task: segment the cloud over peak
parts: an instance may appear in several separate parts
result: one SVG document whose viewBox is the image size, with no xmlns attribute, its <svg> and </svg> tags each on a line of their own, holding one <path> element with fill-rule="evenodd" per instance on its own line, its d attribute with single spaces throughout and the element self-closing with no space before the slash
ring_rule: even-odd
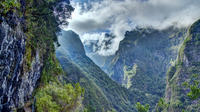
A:
<svg viewBox="0 0 200 112">
<path fill-rule="evenodd" d="M 119 43 L 124 37 L 125 32 L 133 29 L 137 26 L 150 26 L 157 29 L 164 29 L 170 26 L 175 25 L 178 27 L 185 27 L 190 25 L 196 20 L 200 18 L 200 0 L 102 0 L 98 2 L 92 2 L 85 4 L 80 4 L 76 2 L 72 2 L 72 4 L 75 9 L 74 13 L 72 15 L 72 19 L 69 20 L 69 25 L 67 29 L 73 30 L 78 33 L 83 41 L 91 40 L 91 38 L 97 38 L 101 40 L 106 38 L 102 35 L 108 31 L 115 35 L 110 46 L 111 46 L 109 50 L 102 50 L 97 52 L 102 55 L 110 55 L 115 53 L 118 49 Z M 98 45 L 104 45 L 103 43 Z"/>
</svg>

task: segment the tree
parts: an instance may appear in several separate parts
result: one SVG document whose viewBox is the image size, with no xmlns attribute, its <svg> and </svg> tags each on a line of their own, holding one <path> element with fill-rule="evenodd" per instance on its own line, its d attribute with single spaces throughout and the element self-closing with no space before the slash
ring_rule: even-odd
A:
<svg viewBox="0 0 200 112">
<path fill-rule="evenodd" d="M 36 98 L 36 108 L 38 112 L 68 112 L 75 109 L 79 109 L 80 105 L 81 107 L 81 102 L 83 99 L 84 90 L 81 88 L 79 84 L 75 84 L 75 86 L 73 86 L 70 84 L 66 84 L 62 85 L 62 84 L 53 83 L 47 85 L 42 88 L 40 88 L 38 92 L 37 92 L 35 96 Z"/>
<path fill-rule="evenodd" d="M 184 84 L 183 85 L 188 88 L 190 89 L 190 92 L 186 95 L 193 100 L 195 100 L 199 98 L 200 98 L 200 80 L 198 80 L 199 75 L 198 74 L 194 74 L 192 77 L 192 81 L 190 83 L 188 82 L 184 82 Z"/>
<path fill-rule="evenodd" d="M 138 111 L 139 112 L 149 112 L 149 108 L 150 108 L 149 104 L 144 105 L 146 106 L 143 105 L 139 102 L 137 102 L 136 107 Z"/>
<path fill-rule="evenodd" d="M 14 11 L 15 11 L 16 8 L 20 8 L 20 5 L 18 1 L 16 0 L 1 0 L 0 3 L 0 9 L 1 7 L 0 11 L 0 15 L 4 15 L 11 10 Z"/>
<path fill-rule="evenodd" d="M 160 112 L 166 109 L 167 107 L 168 109 L 168 105 L 165 101 L 164 98 L 161 98 L 158 103 L 156 107 L 156 112 Z"/>
<path fill-rule="evenodd" d="M 199 98 L 200 96 L 200 91 L 199 84 L 200 82 L 196 80 L 195 80 L 193 84 L 191 85 L 190 86 L 190 92 L 187 94 L 188 96 L 189 97 L 193 100 L 195 100 Z"/>
</svg>

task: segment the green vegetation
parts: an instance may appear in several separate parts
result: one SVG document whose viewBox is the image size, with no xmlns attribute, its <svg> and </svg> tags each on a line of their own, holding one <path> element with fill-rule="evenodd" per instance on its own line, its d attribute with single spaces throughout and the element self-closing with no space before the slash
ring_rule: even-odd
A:
<svg viewBox="0 0 200 112">
<path fill-rule="evenodd" d="M 18 0 L 1 0 L 0 3 L 0 16 L 6 15 L 9 11 L 12 11 L 13 12 L 20 8 L 20 2 L 19 4 Z"/>
<path fill-rule="evenodd" d="M 132 84 L 131 83 L 131 79 L 135 76 L 137 68 L 137 63 L 136 65 L 135 63 L 133 67 L 124 66 L 123 72 L 124 70 L 124 79 L 126 82 L 126 84 L 123 84 L 126 88 L 130 88 Z"/>
<path fill-rule="evenodd" d="M 28 71 L 30 69 L 32 61 L 36 55 L 36 52 L 39 52 L 39 57 L 40 59 L 43 63 L 43 68 L 38 89 L 35 91 L 36 103 L 35 105 L 38 112 L 66 112 L 78 109 L 81 104 L 83 98 L 84 92 L 82 88 L 81 88 L 79 84 L 75 84 L 75 88 L 70 84 L 60 84 L 60 80 L 59 82 L 58 77 L 63 73 L 62 69 L 55 56 L 55 44 L 56 42 L 58 46 L 57 35 L 57 34 L 60 30 L 59 26 L 58 21 L 54 15 L 53 12 L 53 7 L 55 4 L 61 0 L 27 0 L 27 4 L 26 9 L 24 13 L 26 17 L 26 28 L 25 32 L 27 37 L 26 46 L 25 57 L 25 67 Z"/>
<path fill-rule="evenodd" d="M 162 111 L 166 112 L 168 111 L 164 110 L 168 108 L 168 105 L 163 98 L 161 98 L 158 103 L 156 107 L 156 112 L 161 112 Z"/>
<path fill-rule="evenodd" d="M 75 83 L 80 83 L 81 87 L 85 88 L 85 93 L 83 102 L 84 106 L 88 109 L 89 112 L 104 112 L 111 111 L 113 108 L 117 110 L 115 111 L 126 112 L 131 112 L 135 110 L 132 105 L 131 100 L 127 99 L 130 97 L 133 98 L 137 98 L 137 94 L 136 96 L 135 93 L 131 96 L 128 90 L 125 88 L 121 86 L 109 78 L 110 77 L 98 67 L 92 60 L 87 57 L 84 51 L 84 48 L 79 46 L 83 46 L 80 40 L 75 33 L 73 33 L 70 31 L 64 31 L 63 30 L 62 35 L 71 35 L 64 38 L 62 38 L 58 41 L 62 41 L 61 49 L 58 48 L 56 55 L 66 74 L 64 78 L 69 80 L 66 82 Z M 62 49 L 63 46 L 65 50 Z"/>
<path fill-rule="evenodd" d="M 64 73 L 55 56 L 55 45 L 59 45 L 57 38 L 57 34 L 60 30 L 59 25 L 59 20 L 53 15 L 53 7 L 61 0 L 25 0 L 26 4 L 26 10 L 18 10 L 22 7 L 18 0 L 0 0 L 0 16 L 7 17 L 7 14 L 12 13 L 18 14 L 19 18 L 23 17 L 25 25 L 21 25 L 26 35 L 26 41 L 25 60 L 23 65 L 25 72 L 31 69 L 33 60 L 36 58 L 36 53 L 39 53 L 40 62 L 43 64 L 43 67 L 39 85 L 34 95 L 36 99 L 35 105 L 38 112 L 58 112 L 79 111 L 82 104 L 84 93 L 87 93 L 83 104 L 88 108 L 83 110 L 85 112 L 93 112 L 99 109 L 102 111 L 115 112 L 114 107 L 121 111 L 131 111 L 135 109 L 130 106 L 136 102 L 134 101 L 143 101 L 142 103 L 154 104 L 163 94 L 164 81 L 161 78 L 164 71 L 165 73 L 167 61 L 165 62 L 160 57 L 166 53 L 173 53 L 165 47 L 166 40 L 172 48 L 179 45 L 170 45 L 173 41 L 174 37 L 178 37 L 178 33 L 171 36 L 169 41 L 168 38 L 161 40 L 162 38 L 157 39 L 155 34 L 153 32 L 150 36 L 152 35 L 151 41 L 160 43 L 157 47 L 155 43 L 148 43 L 150 41 L 145 41 L 146 43 L 142 42 L 148 38 L 141 38 L 144 32 L 141 34 L 134 35 L 139 37 L 133 39 L 130 35 L 130 40 L 127 40 L 127 44 L 134 44 L 138 46 L 141 45 L 139 49 L 135 47 L 135 51 L 130 50 L 130 54 L 126 55 L 135 55 L 136 59 L 131 58 L 126 60 L 122 60 L 123 62 L 121 69 L 122 69 L 120 73 L 124 73 L 124 79 L 121 79 L 127 81 L 126 85 L 130 90 L 130 91 L 120 86 L 109 78 L 107 75 L 90 60 L 85 56 L 74 56 L 72 60 L 76 64 L 73 66 L 69 66 L 67 65 L 72 63 L 63 64 L 66 65 L 65 72 L 69 71 L 65 78 L 69 80 L 61 83 L 60 79 L 60 75 Z M 189 44 L 199 46 L 199 35 L 195 35 L 195 44 L 190 42 L 194 35 L 190 35 L 185 41 L 183 46 L 179 55 L 178 64 L 170 69 L 168 73 L 168 80 L 171 80 L 169 87 L 172 87 L 172 99 L 170 99 L 171 103 L 166 103 L 162 98 L 158 103 L 158 107 L 156 111 L 166 110 L 170 106 L 173 108 L 191 110 L 195 108 L 199 109 L 197 104 L 197 107 L 192 106 L 184 107 L 185 103 L 186 105 L 190 101 L 186 99 L 184 95 L 179 95 L 183 89 L 177 85 L 178 83 L 172 81 L 180 81 L 182 77 L 187 77 L 183 75 L 179 79 L 179 71 L 183 73 L 193 73 L 199 72 L 199 62 L 193 64 L 194 68 L 189 67 L 187 68 L 183 68 L 184 53 L 191 62 L 192 58 L 189 53 L 190 49 L 186 49 L 188 43 Z M 197 77 L 196 79 L 186 82 L 185 84 L 191 91 L 186 95 L 193 100 L 200 98 L 200 82 Z M 145 106 L 138 102 L 135 107 L 137 108 L 138 112 L 149 112 L 150 106 L 146 104 Z M 120 57 L 115 57 L 113 64 L 119 60 L 120 63 Z M 133 60 L 138 63 L 131 66 L 130 60 Z M 149 55 L 154 50 L 156 51 L 154 55 Z M 158 53 L 159 50 L 166 52 L 164 53 Z M 73 74 L 80 74 L 77 77 Z M 135 52 L 139 52 L 137 57 Z M 74 85 L 68 83 L 73 83 L 78 83 Z M 87 90 L 83 90 L 82 85 Z M 175 43 L 180 43 L 181 39 L 180 40 Z M 142 63 L 144 62 L 153 62 L 151 63 Z M 162 37 L 170 37 L 165 35 Z M 171 60 L 171 57 L 166 60 Z M 143 49 L 142 46 L 146 45 Z M 184 36 L 184 33 L 180 34 Z M 125 45 L 126 40 L 124 40 Z M 72 67 L 70 71 L 70 67 Z"/>
<path fill-rule="evenodd" d="M 161 106 L 163 105 L 160 106 L 165 108 L 162 110 L 164 108 L 160 108 L 163 112 L 167 111 L 174 112 L 182 112 L 180 111 L 187 112 L 196 112 L 200 110 L 199 106 L 200 104 L 199 98 L 200 96 L 200 85 L 199 74 L 200 70 L 199 55 L 199 49 L 200 45 L 198 44 L 200 37 L 199 26 L 200 28 L 200 21 L 196 21 L 190 28 L 188 32 L 187 38 L 185 39 L 183 44 L 179 52 L 178 58 L 175 66 L 174 66 L 169 70 L 168 75 L 167 82 L 166 95 L 165 100 L 166 98 L 166 102 L 160 103 L 165 105 Z"/>
<path fill-rule="evenodd" d="M 149 112 L 149 109 L 150 107 L 147 103 L 145 106 L 143 105 L 139 102 L 137 102 L 136 107 L 138 112 Z"/>
<path fill-rule="evenodd" d="M 199 98 L 200 98 L 200 80 L 198 80 L 199 75 L 197 74 L 193 74 L 192 79 L 192 81 L 188 82 L 184 82 L 183 85 L 188 88 L 190 89 L 190 92 L 186 95 L 189 97 L 193 100 L 195 100 Z"/>
<path fill-rule="evenodd" d="M 171 65 L 176 59 L 180 46 L 184 40 L 186 33 L 186 28 L 178 29 L 172 27 L 162 30 L 158 31 L 158 30 L 151 28 L 138 28 L 132 31 L 126 32 L 125 37 L 120 43 L 120 47 L 116 54 L 110 59 L 108 58 L 105 65 L 101 68 L 110 74 L 113 79 L 121 84 L 126 86 L 129 90 L 137 96 L 134 99 L 133 95 L 130 99 L 133 105 L 137 102 L 141 102 L 143 104 L 147 104 L 151 105 L 150 110 L 153 110 L 156 104 L 160 98 L 164 96 L 166 84 L 164 78 L 168 69 Z M 174 66 L 170 72 L 167 78 L 171 79 L 175 75 L 177 74 L 176 71 L 179 71 L 179 66 Z"/>
<path fill-rule="evenodd" d="M 9 18 L 8 13 L 14 13 L 18 18 L 22 20 L 20 26 L 23 30 L 27 38 L 26 37 L 25 55 L 24 53 L 25 59 L 23 63 L 23 69 L 26 73 L 31 69 L 34 58 L 39 58 L 42 65 L 43 63 L 41 76 L 39 85 L 37 89 L 35 90 L 34 95 L 36 99 L 35 105 L 37 112 L 60 112 L 77 111 L 82 104 L 83 97 L 84 91 L 78 83 L 73 86 L 70 84 L 62 83 L 58 78 L 63 72 L 62 68 L 56 58 L 55 53 L 55 45 L 59 45 L 57 39 L 57 35 L 60 30 L 59 25 L 60 22 L 57 17 L 55 17 L 53 12 L 54 7 L 62 0 L 24 0 L 25 3 L 20 4 L 19 0 L 1 0 L 0 5 L 0 16 L 3 16 L 5 18 Z M 39 57 L 35 56 L 39 53 Z M 68 7 L 72 9 L 69 5 Z"/>
<path fill-rule="evenodd" d="M 70 84 L 63 84 L 65 85 L 53 83 L 51 84 L 45 85 L 44 87 L 39 89 L 35 96 L 36 98 L 36 104 L 37 112 L 68 112 L 72 110 L 78 109 L 80 108 L 77 108 L 81 106 L 81 102 L 83 94 L 84 94 L 84 90 L 81 88 L 79 84 L 75 84 L 75 87 L 74 87 Z"/>
<path fill-rule="evenodd" d="M 36 55 L 36 52 L 39 52 L 40 56 L 40 60 L 44 63 L 42 74 L 41 82 L 45 84 L 54 80 L 54 77 L 62 73 L 62 70 L 56 58 L 54 53 L 55 51 L 55 44 L 56 42 L 58 46 L 57 35 L 57 34 L 60 30 L 59 26 L 58 21 L 54 15 L 53 12 L 53 6 L 55 6 L 57 2 L 61 1 L 59 0 L 26 0 L 26 10 L 23 12 L 26 19 L 26 26 L 25 33 L 27 37 L 26 44 L 25 59 L 25 67 L 28 71 L 30 69 L 32 61 Z"/>
<path fill-rule="evenodd" d="M 199 85 L 200 81 L 194 81 L 194 84 L 192 85 L 190 85 L 190 92 L 188 94 L 189 97 L 194 100 L 199 98 L 200 96 L 200 90 Z"/>
<path fill-rule="evenodd" d="M 87 108 L 87 112 L 94 112 L 98 111 L 102 112 L 106 112 L 109 110 L 112 112 L 111 109 L 113 108 L 111 104 L 112 103 L 119 107 L 117 108 L 123 111 L 126 109 L 129 111 L 129 105 L 127 105 L 124 103 L 126 99 L 125 99 L 127 95 L 126 94 L 124 90 L 125 88 L 120 87 L 115 83 L 111 80 L 96 66 L 90 66 L 91 63 L 89 62 L 87 67 L 81 66 L 80 68 L 77 63 L 76 65 L 75 63 L 67 62 L 70 60 L 66 57 L 62 56 L 58 56 L 59 61 L 60 61 L 62 66 L 64 66 L 64 70 L 66 73 L 66 79 L 70 79 L 72 80 L 68 80 L 72 83 L 80 83 L 81 87 L 83 87 L 85 91 L 83 103 L 86 108 Z M 94 80 L 94 76 L 96 77 Z M 115 100 L 119 100 L 118 102 Z M 87 72 L 85 71 L 88 70 Z"/>
<path fill-rule="evenodd" d="M 55 57 L 55 56 L 56 55 L 51 53 L 45 60 L 45 65 L 42 72 L 41 80 L 40 84 L 44 84 L 43 85 L 47 84 L 51 82 L 60 82 L 58 81 L 57 81 L 56 77 L 63 73 L 63 71 L 59 63 Z"/>
<path fill-rule="evenodd" d="M 24 12 L 26 16 L 26 27 L 27 25 L 26 34 L 27 38 L 26 49 L 26 62 L 28 67 L 29 65 L 32 60 L 32 58 L 30 58 L 30 53 L 33 58 L 35 56 L 35 52 L 39 50 L 40 52 L 40 57 L 45 59 L 46 57 L 48 60 L 45 61 L 49 61 L 49 58 L 56 58 L 52 56 L 52 53 L 53 55 L 55 50 L 54 45 L 54 43 L 57 43 L 57 38 L 56 33 L 60 31 L 59 27 L 57 26 L 59 25 L 56 20 L 56 19 L 53 14 L 53 10 L 50 8 L 54 6 L 48 1 L 44 0 L 40 0 L 40 2 L 36 0 L 36 2 L 32 1 L 27 2 L 27 7 L 25 12 Z M 47 56 L 50 54 L 51 56 Z"/>
</svg>

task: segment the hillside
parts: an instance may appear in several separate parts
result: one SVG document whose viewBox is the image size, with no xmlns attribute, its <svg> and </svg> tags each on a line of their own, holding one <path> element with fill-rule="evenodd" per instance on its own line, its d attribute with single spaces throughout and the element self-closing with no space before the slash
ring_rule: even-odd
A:
<svg viewBox="0 0 200 112">
<path fill-rule="evenodd" d="M 89 108 L 91 112 L 95 111 L 100 112 L 104 110 L 106 111 L 108 110 L 115 109 L 115 110 L 123 112 L 132 111 L 132 106 L 129 100 L 128 101 L 129 95 L 129 94 L 127 90 L 110 79 L 107 74 L 104 73 L 97 65 L 93 63 L 93 61 L 86 56 L 85 53 L 83 46 L 80 40 L 78 35 L 71 31 L 63 31 L 62 33 L 62 37 L 59 38 L 59 42 L 61 45 L 61 47 L 57 49 L 57 57 L 66 74 L 63 78 L 70 82 L 74 83 L 79 82 L 82 87 L 85 88 L 85 97 L 83 103 Z"/>
<path fill-rule="evenodd" d="M 200 94 L 197 90 L 195 94 L 193 95 L 197 95 L 197 98 L 191 96 L 193 96 L 192 94 L 188 96 L 187 94 L 190 92 L 190 88 L 185 86 L 184 83 L 187 82 L 191 85 L 193 85 L 194 81 L 199 81 L 200 79 L 199 75 L 200 71 L 200 44 L 199 45 L 200 37 L 200 20 L 199 20 L 193 24 L 188 31 L 187 37 L 184 42 L 179 52 L 179 55 L 175 65 L 170 68 L 167 75 L 167 85 L 165 95 L 165 101 L 168 105 L 166 109 L 163 111 L 178 112 L 184 110 L 188 112 L 196 112 L 200 111 L 200 102 L 199 97 L 198 97 Z M 199 87 L 199 84 L 196 85 Z"/>
<path fill-rule="evenodd" d="M 187 29 L 185 28 L 180 29 L 172 27 L 170 27 L 164 30 L 158 30 L 151 28 L 138 28 L 125 34 L 125 39 L 120 42 L 119 50 L 117 51 L 115 55 L 109 56 L 101 56 L 97 54 L 90 55 L 93 53 L 88 53 L 90 58 L 96 63 L 115 81 L 122 85 L 128 89 L 133 92 L 140 92 L 141 96 L 145 96 L 149 99 L 147 101 L 143 100 L 142 102 L 151 104 L 152 106 L 156 104 L 159 99 L 164 95 L 165 87 L 165 76 L 168 69 L 174 62 L 176 60 L 180 46 L 183 42 L 186 34 Z M 87 45 L 86 48 L 90 48 Z"/>
<path fill-rule="evenodd" d="M 149 0 L 0 0 L 0 112 L 151 112 L 200 112 L 200 20 L 193 22 L 199 18 L 200 13 L 199 0 L 175 0 L 171 1 Z"/>
</svg>

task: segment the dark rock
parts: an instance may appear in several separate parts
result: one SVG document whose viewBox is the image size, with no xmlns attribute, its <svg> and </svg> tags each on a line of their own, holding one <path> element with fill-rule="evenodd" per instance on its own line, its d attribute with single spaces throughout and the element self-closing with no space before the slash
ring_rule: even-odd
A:
<svg viewBox="0 0 200 112">
<path fill-rule="evenodd" d="M 26 37 L 22 30 L 21 29 L 20 24 L 17 18 L 13 17 L 10 22 L 10 24 L 7 24 L 4 20 L 0 25 L 0 76 L 0 111 L 7 112 L 11 111 L 16 108 L 20 108 L 24 106 L 25 102 L 29 100 L 31 98 L 32 94 L 33 91 L 36 86 L 37 82 L 40 77 L 41 69 L 43 65 L 40 60 L 39 55 L 39 51 L 36 52 L 36 55 L 33 60 L 31 66 L 30 70 L 24 71 L 23 70 L 23 66 L 25 50 L 25 41 Z M 15 25 L 15 30 L 13 30 L 13 28 L 9 26 L 11 25 L 11 26 Z"/>
</svg>

